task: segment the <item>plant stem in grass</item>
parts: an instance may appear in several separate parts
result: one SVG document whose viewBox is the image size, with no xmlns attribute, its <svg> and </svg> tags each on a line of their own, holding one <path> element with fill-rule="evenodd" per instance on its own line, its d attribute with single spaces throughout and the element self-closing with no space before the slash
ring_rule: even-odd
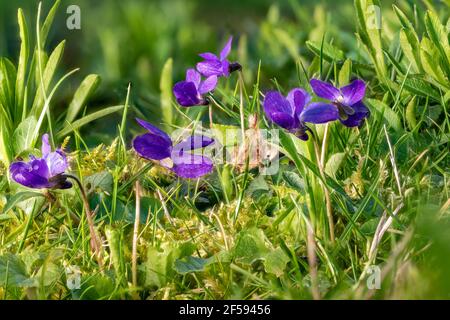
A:
<svg viewBox="0 0 450 320">
<path fill-rule="evenodd" d="M 320 300 L 320 293 L 318 285 L 317 262 L 316 250 L 316 246 L 314 232 L 313 228 L 307 220 L 306 224 L 307 228 L 307 253 L 308 263 L 310 268 L 311 284 L 311 289 L 312 295 L 314 300 Z"/>
<path fill-rule="evenodd" d="M 76 182 L 81 194 L 84 207 L 89 227 L 91 238 L 90 243 L 92 252 L 93 252 L 101 268 L 103 265 L 101 254 L 101 243 L 100 239 L 96 233 L 94 223 L 87 196 L 83 186 L 80 180 L 75 176 L 69 174 L 65 174 L 64 176 L 71 179 Z"/>
<path fill-rule="evenodd" d="M 213 115 L 212 106 L 213 105 L 209 104 L 209 118 L 210 126 L 211 130 L 213 126 Z"/>
<path fill-rule="evenodd" d="M 239 70 L 240 97 L 240 120 L 241 124 L 242 146 L 242 150 L 244 150 L 244 156 L 243 160 L 245 161 L 245 171 L 243 185 L 239 195 L 238 202 L 235 211 L 234 222 L 236 222 L 239 214 L 240 208 L 242 204 L 244 198 L 245 190 L 247 185 L 249 165 L 249 153 L 247 149 L 246 133 L 245 124 L 244 103 L 243 94 L 244 84 L 243 75 L 241 70 Z"/>
<path fill-rule="evenodd" d="M 332 209 L 331 200 L 330 196 L 329 191 L 324 181 L 326 179 L 324 171 L 324 164 L 323 166 L 325 152 L 322 149 L 322 158 L 319 153 L 319 147 L 315 135 L 313 135 L 313 140 L 315 153 L 320 174 L 323 180 L 320 183 L 322 187 L 325 197 L 326 208 L 327 216 L 329 227 L 330 239 L 333 244 L 335 240 L 334 225 Z M 325 142 L 323 146 L 327 147 L 326 146 Z M 324 140 L 326 139 L 324 136 Z"/>
<path fill-rule="evenodd" d="M 132 282 L 134 287 L 137 287 L 137 245 L 139 233 L 140 213 L 140 184 L 138 180 L 135 183 L 136 208 L 135 213 L 135 217 L 133 234 L 132 253 Z"/>
</svg>

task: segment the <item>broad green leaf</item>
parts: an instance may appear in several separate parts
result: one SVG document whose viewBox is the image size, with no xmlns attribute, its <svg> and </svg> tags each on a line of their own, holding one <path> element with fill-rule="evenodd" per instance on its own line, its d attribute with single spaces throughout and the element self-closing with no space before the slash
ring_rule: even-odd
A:
<svg viewBox="0 0 450 320">
<path fill-rule="evenodd" d="M 113 185 L 113 177 L 111 173 L 107 171 L 101 171 L 103 172 L 96 173 L 92 175 L 85 178 L 84 179 L 84 183 L 86 190 L 87 194 L 88 193 L 94 192 L 99 189 L 100 190 L 108 193 L 112 193 Z"/>
<path fill-rule="evenodd" d="M 179 243 L 166 243 L 168 242 L 162 244 L 161 249 L 150 246 L 147 251 L 147 259 L 144 265 L 145 275 L 145 280 L 144 282 L 146 286 L 159 288 L 165 286 L 167 282 L 171 280 L 176 275 L 175 266 L 175 261 L 183 258 L 192 255 L 195 250 L 195 246 L 191 242 Z"/>
<path fill-rule="evenodd" d="M 45 70 L 42 71 L 42 80 L 39 73 L 39 64 L 37 64 L 38 71 L 37 72 L 38 86 L 35 98 L 32 109 L 34 113 L 34 115 L 39 116 L 41 110 L 44 104 L 45 97 L 48 93 L 47 91 L 55 74 L 58 65 L 63 55 L 65 46 L 65 41 L 62 41 L 54 50 L 48 59 L 47 63 L 41 67 Z"/>
<path fill-rule="evenodd" d="M 449 82 L 446 78 L 436 58 L 439 54 L 439 50 L 428 38 L 424 37 L 422 40 L 419 51 L 423 67 L 426 73 L 432 77 L 438 82 L 443 85 L 449 88 Z"/>
<path fill-rule="evenodd" d="M 15 67 L 12 62 L 5 58 L 0 58 L 0 104 L 4 110 L 4 114 L 8 117 L 11 125 L 12 123 L 12 117 L 14 113 L 15 103 L 15 93 L 16 71 Z"/>
<path fill-rule="evenodd" d="M 99 76 L 95 74 L 91 74 L 86 77 L 82 82 L 75 93 L 73 98 L 68 108 L 67 114 L 65 120 L 66 122 L 70 123 L 75 120 L 80 111 L 86 104 L 89 99 L 94 93 L 98 87 L 101 81 Z"/>
<path fill-rule="evenodd" d="M 12 148 L 11 143 L 10 144 L 12 138 L 10 133 L 5 122 L 5 120 L 0 117 L 0 160 L 4 165 L 5 167 L 9 167 L 10 162 L 13 156 L 13 151 L 10 149 Z"/>
<path fill-rule="evenodd" d="M 20 155 L 24 151 L 32 148 L 34 131 L 37 125 L 37 121 L 34 116 L 30 116 L 21 122 L 15 130 L 13 134 L 13 145 L 14 151 L 16 155 Z"/>
<path fill-rule="evenodd" d="M 340 70 L 339 75 L 339 86 L 341 87 L 346 85 L 349 84 L 350 80 L 351 80 L 352 68 L 352 63 L 351 59 L 346 59 Z"/>
<path fill-rule="evenodd" d="M 366 47 L 379 76 L 381 81 L 384 81 L 387 77 L 387 70 L 384 58 L 381 35 L 381 11 L 381 6 L 378 0 L 355 0 L 355 4 L 359 27 L 358 30 L 361 40 Z"/>
<path fill-rule="evenodd" d="M 169 58 L 164 65 L 161 73 L 160 84 L 161 95 L 160 100 L 162 115 L 165 123 L 169 128 L 173 124 L 173 120 L 172 97 L 172 86 L 173 82 L 172 79 L 173 59 Z"/>
<path fill-rule="evenodd" d="M 25 265 L 21 259 L 17 256 L 11 253 L 7 253 L 0 257 L 0 286 L 4 286 L 7 284 L 14 287 L 19 286 L 23 286 L 29 283 L 29 275 L 27 274 Z"/>
<path fill-rule="evenodd" d="M 285 180 L 289 187 L 290 187 L 302 194 L 305 194 L 305 184 L 303 180 L 297 173 L 290 171 L 284 171 L 282 175 L 284 180 Z"/>
<path fill-rule="evenodd" d="M 277 248 L 277 249 L 270 251 L 264 258 L 264 263 L 263 261 L 264 267 L 266 272 L 269 273 L 273 274 L 278 277 L 281 277 L 284 273 L 286 266 L 290 259 L 289 258 L 286 254 L 281 248 Z"/>
<path fill-rule="evenodd" d="M 71 124 L 66 125 L 64 128 L 57 133 L 57 138 L 61 138 L 69 134 L 73 131 L 78 129 L 87 124 L 93 121 L 104 117 L 115 112 L 117 112 L 123 109 L 124 108 L 123 104 L 118 106 L 114 106 L 105 108 L 98 111 L 90 114 L 80 119 L 75 121 Z"/>
<path fill-rule="evenodd" d="M 252 264 L 255 260 L 262 259 L 265 257 L 269 250 L 265 245 L 265 236 L 263 231 L 254 227 L 247 229 L 240 232 L 237 237 L 236 244 L 234 248 L 234 255 L 236 261 L 244 264 Z"/>
<path fill-rule="evenodd" d="M 410 30 L 414 30 L 414 26 L 402 10 L 400 9 L 395 5 L 393 5 L 393 7 L 394 11 L 398 18 L 403 28 Z"/>
<path fill-rule="evenodd" d="M 318 56 L 320 56 L 322 51 L 323 57 L 323 58 L 329 62 L 333 62 L 333 61 L 337 62 L 341 61 L 345 59 L 345 57 L 344 52 L 330 44 L 326 43 L 323 43 L 323 51 L 322 48 L 322 42 L 307 41 L 306 44 L 309 49 Z"/>
<path fill-rule="evenodd" d="M 395 130 L 395 131 L 400 132 L 403 130 L 401 121 L 399 117 L 391 108 L 381 101 L 374 99 L 367 99 L 368 104 L 372 107 L 373 110 L 377 112 L 383 116 L 386 123 Z"/>
<path fill-rule="evenodd" d="M 185 257 L 182 259 L 177 259 L 174 264 L 174 267 L 177 272 L 181 274 L 186 274 L 188 273 L 204 271 L 205 267 L 213 261 L 214 260 L 209 259 L 205 259 L 192 256 L 187 256 L 189 257 Z"/>
<path fill-rule="evenodd" d="M 364 235 L 369 236 L 373 236 L 376 230 L 379 223 L 380 218 L 373 218 L 369 220 L 365 222 L 364 222 L 360 228 L 360 230 Z"/>
<path fill-rule="evenodd" d="M 25 91 L 27 64 L 29 53 L 30 47 L 29 49 L 28 29 L 24 15 L 22 9 L 18 9 L 18 21 L 20 33 L 21 44 L 20 53 L 17 72 L 16 85 L 16 105 L 15 120 L 17 121 L 22 112 L 23 108 Z"/>
<path fill-rule="evenodd" d="M 49 12 L 40 30 L 40 39 L 41 43 L 40 46 L 42 50 L 45 46 L 46 41 L 52 24 L 53 24 L 54 18 L 59 7 L 61 1 L 60 0 L 56 0 Z"/>
<path fill-rule="evenodd" d="M 94 300 L 105 299 L 105 297 L 113 299 L 119 299 L 120 297 L 117 291 L 117 284 L 114 283 L 114 279 L 112 276 L 105 273 L 95 273 L 91 274 L 81 274 L 81 288 L 78 290 L 73 290 L 72 294 L 74 298 L 86 300 Z"/>
<path fill-rule="evenodd" d="M 124 255 L 123 251 L 122 238 L 122 231 L 120 228 L 116 228 L 110 225 L 105 228 L 105 233 L 108 243 L 110 249 L 110 253 L 112 264 L 114 268 L 118 282 L 125 285 L 126 281 L 125 268 L 123 256 Z"/>
<path fill-rule="evenodd" d="M 420 55 L 420 44 L 416 34 L 409 30 L 405 29 L 400 31 L 400 45 L 407 59 L 407 64 L 412 63 L 412 69 L 415 73 L 423 71 L 422 66 Z"/>
<path fill-rule="evenodd" d="M 413 75 L 409 75 L 404 81 L 404 87 L 409 91 L 414 94 L 424 97 L 429 97 L 439 102 L 441 98 L 439 92 L 428 82 L 422 78 L 423 77 Z"/>
<path fill-rule="evenodd" d="M 62 275 L 64 274 L 64 270 L 54 262 L 44 262 L 44 265 L 42 265 L 34 276 L 30 279 L 30 283 L 26 286 L 46 286 L 44 287 L 50 286 L 54 284 L 61 279 Z"/>
<path fill-rule="evenodd" d="M 43 197 L 42 193 L 27 191 L 23 191 L 25 192 L 21 192 L 17 193 L 10 198 L 4 208 L 2 213 L 6 213 L 10 210 L 14 208 L 17 204 L 23 201 L 38 197 Z"/>
<path fill-rule="evenodd" d="M 448 32 L 442 24 L 439 18 L 433 11 L 429 10 L 425 16 L 425 26 L 428 34 L 431 40 L 438 48 L 442 57 L 443 63 L 445 69 L 447 74 L 450 75 L 450 47 L 448 37 Z"/>
<path fill-rule="evenodd" d="M 408 104 L 406 110 L 406 120 L 409 128 L 412 130 L 416 127 L 417 123 L 416 118 L 416 112 L 417 114 L 416 107 L 416 102 L 417 100 L 415 95 Z"/>
<path fill-rule="evenodd" d="M 325 166 L 325 173 L 330 176 L 334 178 L 335 178 L 336 174 L 340 167 L 345 157 L 345 153 L 340 152 L 342 153 L 336 153 L 331 156 L 328 160 Z"/>
</svg>

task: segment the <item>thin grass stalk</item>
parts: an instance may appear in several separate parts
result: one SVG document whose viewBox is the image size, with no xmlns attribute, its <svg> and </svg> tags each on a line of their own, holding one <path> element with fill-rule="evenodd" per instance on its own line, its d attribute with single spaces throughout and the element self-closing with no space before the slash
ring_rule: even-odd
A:
<svg viewBox="0 0 450 320">
<path fill-rule="evenodd" d="M 138 180 L 135 183 L 135 192 L 136 202 L 135 217 L 133 233 L 132 254 L 132 283 L 134 287 L 137 287 L 137 246 L 139 233 L 140 213 L 140 199 L 141 195 L 140 188 L 140 184 Z"/>
</svg>

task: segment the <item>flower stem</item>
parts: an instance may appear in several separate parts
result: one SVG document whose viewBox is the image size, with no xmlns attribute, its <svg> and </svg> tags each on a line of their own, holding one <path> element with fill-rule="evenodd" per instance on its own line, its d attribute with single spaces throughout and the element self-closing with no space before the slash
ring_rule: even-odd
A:
<svg viewBox="0 0 450 320">
<path fill-rule="evenodd" d="M 90 243 L 91 249 L 95 256 L 100 266 L 104 265 L 103 264 L 101 256 L 101 247 L 102 249 L 101 241 L 96 232 L 93 219 L 88 200 L 85 190 L 81 182 L 78 177 L 69 174 L 65 174 L 64 176 L 71 179 L 76 182 L 81 194 L 84 207 L 84 210 L 86 214 L 88 224 L 91 237 Z"/>
</svg>

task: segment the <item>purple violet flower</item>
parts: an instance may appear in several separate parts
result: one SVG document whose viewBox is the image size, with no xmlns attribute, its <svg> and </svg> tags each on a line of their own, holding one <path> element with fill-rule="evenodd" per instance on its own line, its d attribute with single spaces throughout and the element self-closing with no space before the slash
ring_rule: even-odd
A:
<svg viewBox="0 0 450 320">
<path fill-rule="evenodd" d="M 370 113 L 368 109 L 363 103 L 362 101 L 365 95 L 366 85 L 364 81 L 359 79 L 354 80 L 352 83 L 339 89 L 328 83 L 313 78 L 310 83 L 313 90 L 316 95 L 324 99 L 331 101 L 338 108 L 340 121 L 347 127 L 353 127 L 360 126 L 365 118 L 369 116 Z"/>
<path fill-rule="evenodd" d="M 187 70 L 186 75 L 186 80 L 176 83 L 173 88 L 173 92 L 175 96 L 177 101 L 181 106 L 188 107 L 200 105 L 207 105 L 208 101 L 202 97 L 203 95 L 214 90 L 217 85 L 217 76 L 213 75 L 208 77 L 202 81 L 201 76 L 196 70 L 191 68 Z"/>
<path fill-rule="evenodd" d="M 308 140 L 307 129 L 306 122 L 317 124 L 325 123 L 331 121 L 337 120 L 339 116 L 337 108 L 333 105 L 319 102 L 314 103 L 310 103 L 311 97 L 307 92 L 299 88 L 295 88 L 288 93 L 287 98 L 277 91 L 270 91 L 266 93 L 264 101 L 264 110 L 268 119 L 292 133 L 302 140 Z"/>
<path fill-rule="evenodd" d="M 174 146 L 172 140 L 166 133 L 147 122 L 140 119 L 136 119 L 139 125 L 148 130 L 150 132 L 136 137 L 133 142 L 133 146 L 136 152 L 142 157 L 146 159 L 159 161 L 161 165 L 171 170 L 178 176 L 184 178 L 198 178 L 209 173 L 213 170 L 213 164 L 212 160 L 204 156 L 191 153 L 192 150 L 204 148 L 214 143 L 214 139 L 204 136 L 190 136 Z"/>
<path fill-rule="evenodd" d="M 198 63 L 196 67 L 201 74 L 206 77 L 214 76 L 221 77 L 228 77 L 231 72 L 242 69 L 238 62 L 230 63 L 227 58 L 231 50 L 232 42 L 232 38 L 231 36 L 221 51 L 219 57 L 212 53 L 208 52 L 199 54 L 204 60 L 204 61 Z"/>
<path fill-rule="evenodd" d="M 66 189 L 71 187 L 72 185 L 64 174 L 65 170 L 69 167 L 65 153 L 60 148 L 51 153 L 51 148 L 49 142 L 49 137 L 47 133 L 42 136 L 42 158 L 37 158 L 31 154 L 30 161 L 26 162 L 20 161 L 12 163 L 9 169 L 11 177 L 14 181 L 24 186 L 31 188 L 40 189 L 44 188 L 51 189 Z"/>
</svg>

